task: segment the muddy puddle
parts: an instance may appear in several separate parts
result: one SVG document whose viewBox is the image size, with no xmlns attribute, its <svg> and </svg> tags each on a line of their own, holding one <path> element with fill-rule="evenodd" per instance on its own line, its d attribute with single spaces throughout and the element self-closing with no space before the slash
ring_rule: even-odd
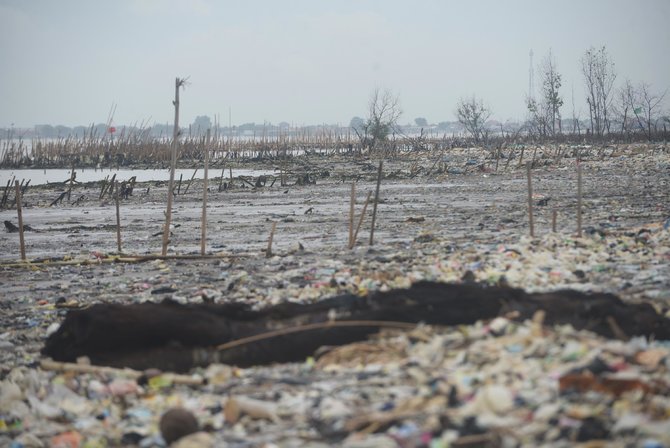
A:
<svg viewBox="0 0 670 448">
<path fill-rule="evenodd" d="M 139 182 L 156 182 L 169 180 L 170 173 L 169 169 L 113 169 L 75 168 L 75 180 L 80 183 L 99 182 L 107 178 L 111 179 L 114 175 L 117 181 L 126 181 L 134 177 Z M 5 186 L 11 179 L 30 181 L 30 185 L 61 184 L 70 179 L 72 170 L 66 169 L 0 169 L 0 185 Z M 199 179 L 204 179 L 204 169 L 182 169 L 175 170 L 175 179 L 182 178 L 187 181 L 192 178 Z M 274 170 L 265 170 L 243 169 L 235 171 L 234 176 L 251 176 L 270 175 L 274 174 Z M 214 170 L 219 173 L 220 169 Z"/>
</svg>

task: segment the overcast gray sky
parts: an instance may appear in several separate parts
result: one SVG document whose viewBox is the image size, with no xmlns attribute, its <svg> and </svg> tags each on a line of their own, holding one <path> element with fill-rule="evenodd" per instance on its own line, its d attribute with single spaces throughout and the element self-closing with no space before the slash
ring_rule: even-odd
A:
<svg viewBox="0 0 670 448">
<path fill-rule="evenodd" d="M 114 123 L 173 122 L 174 77 L 190 77 L 190 83 L 181 96 L 181 123 L 191 123 L 197 115 L 220 115 L 222 124 L 227 124 L 230 107 L 233 124 L 286 121 L 293 124 L 348 123 L 354 115 L 364 116 L 368 98 L 374 87 L 389 88 L 399 95 L 403 110 L 402 124 L 421 116 L 433 122 L 454 120 L 455 104 L 460 96 L 481 95 L 499 120 L 524 118 L 524 96 L 528 88 L 529 50 L 533 49 L 538 63 L 551 47 L 559 71 L 563 76 L 564 116 L 571 116 L 571 88 L 583 119 L 587 116 L 579 60 L 588 47 L 605 45 L 616 64 L 619 83 L 628 77 L 634 82 L 645 81 L 661 92 L 670 86 L 670 0 L 530 0 L 392 1 L 341 0 L 335 1 L 95 0 L 0 0 L 0 126 L 30 127 L 36 124 L 81 125 L 104 122 L 113 102 L 117 105 Z"/>
</svg>

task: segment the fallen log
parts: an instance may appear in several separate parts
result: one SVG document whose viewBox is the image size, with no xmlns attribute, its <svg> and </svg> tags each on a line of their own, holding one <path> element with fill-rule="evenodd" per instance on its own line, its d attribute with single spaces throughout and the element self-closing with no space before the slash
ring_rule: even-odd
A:
<svg viewBox="0 0 670 448">
<path fill-rule="evenodd" d="M 179 372 L 216 362 L 245 366 L 304 360 L 321 346 L 346 344 L 364 339 L 381 328 L 402 323 L 442 325 L 470 324 L 502 315 L 514 315 L 517 320 L 530 319 L 539 309 L 545 312 L 544 324 L 570 324 L 579 329 L 589 330 L 609 338 L 642 335 L 659 339 L 670 339 L 670 319 L 660 316 L 650 304 L 626 304 L 612 294 L 587 294 L 570 290 L 531 294 L 519 289 L 481 286 L 476 284 L 452 284 L 420 282 L 409 288 L 364 296 L 342 295 L 306 305 L 287 303 L 257 311 L 240 304 L 213 304 L 181 305 L 169 299 L 161 303 L 144 303 L 127 305 L 99 304 L 84 309 L 70 310 L 60 328 L 46 340 L 42 353 L 57 361 L 72 362 L 82 356 L 87 356 L 93 364 L 140 369 L 155 368 Z"/>
</svg>

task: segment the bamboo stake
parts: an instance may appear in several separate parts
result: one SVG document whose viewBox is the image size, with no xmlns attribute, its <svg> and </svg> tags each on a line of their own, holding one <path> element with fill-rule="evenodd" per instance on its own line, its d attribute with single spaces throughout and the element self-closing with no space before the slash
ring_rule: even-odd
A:
<svg viewBox="0 0 670 448">
<path fill-rule="evenodd" d="M 354 217 L 355 197 L 355 182 L 353 182 L 351 186 L 350 208 L 349 219 L 349 230 L 348 247 L 352 248 L 353 236 Z"/>
<path fill-rule="evenodd" d="M 71 171 L 68 190 L 67 194 L 68 198 L 68 201 L 70 201 L 71 197 L 71 192 L 74 182 L 74 180 L 76 176 L 74 166 Z"/>
<path fill-rule="evenodd" d="M 173 138 L 171 152 L 171 162 L 170 177 L 168 189 L 168 196 L 167 203 L 166 218 L 163 235 L 162 246 L 162 254 L 164 257 L 167 253 L 167 249 L 169 237 L 172 212 L 172 200 L 176 162 L 176 157 L 179 133 L 179 88 L 184 84 L 184 80 L 176 77 L 175 84 L 175 98 L 174 102 L 175 112 L 175 119 L 173 133 Z"/>
<path fill-rule="evenodd" d="M 272 225 L 271 231 L 269 236 L 267 249 L 266 252 L 266 257 L 269 258 L 272 256 L 272 247 L 273 239 L 276 228 L 276 222 L 273 222 Z"/>
<path fill-rule="evenodd" d="M 350 245 L 349 249 L 353 249 L 354 246 L 361 226 L 368 206 L 372 193 L 373 192 L 368 192 L 364 206 L 362 211 L 356 228 L 353 237 L 353 239 Z"/>
<path fill-rule="evenodd" d="M 556 233 L 557 215 L 557 211 L 554 207 L 554 209 L 552 209 L 552 232 L 555 233 Z"/>
<path fill-rule="evenodd" d="M 222 168 L 221 175 L 218 188 L 218 191 L 221 192 L 222 190 L 223 181 L 225 176 L 225 162 L 222 162 Z"/>
<path fill-rule="evenodd" d="M 528 211 L 529 219 L 530 235 L 533 239 L 535 235 L 534 232 L 533 208 L 532 197 L 532 185 L 531 166 L 531 162 L 527 162 L 527 173 L 528 195 Z"/>
<path fill-rule="evenodd" d="M 5 205 L 8 199 L 11 186 L 14 182 L 16 176 L 12 176 L 12 179 L 8 180 L 2 199 L 0 203 L 0 208 L 4 208 Z"/>
<path fill-rule="evenodd" d="M 108 174 L 102 182 L 101 192 L 99 196 L 100 201 L 104 195 L 106 189 L 109 176 Z"/>
<path fill-rule="evenodd" d="M 196 168 L 193 173 L 191 178 L 188 183 L 185 189 L 184 195 L 186 195 L 191 185 L 198 170 L 198 168 Z"/>
<path fill-rule="evenodd" d="M 202 209 L 201 230 L 201 255 L 205 255 L 206 245 L 207 221 L 207 205 L 208 183 L 209 150 L 210 134 L 210 129 L 208 129 L 207 134 L 205 146 L 205 159 L 204 172 L 203 195 L 203 205 Z"/>
<path fill-rule="evenodd" d="M 371 228 L 370 232 L 369 245 L 373 245 L 374 239 L 374 232 L 376 220 L 377 206 L 379 198 L 379 193 L 382 174 L 382 170 L 383 162 L 384 161 L 380 160 L 378 170 L 377 181 L 373 206 L 373 210 Z"/>
<path fill-rule="evenodd" d="M 116 214 L 116 219 L 117 241 L 117 251 L 120 255 L 122 252 L 121 238 L 120 215 L 120 206 L 119 204 L 120 200 L 119 198 L 120 194 L 118 186 L 118 181 L 117 181 L 115 198 Z"/>
<path fill-rule="evenodd" d="M 20 256 L 22 261 L 26 260 L 25 246 L 24 237 L 24 231 L 22 213 L 22 203 L 20 187 L 18 179 L 15 181 L 16 203 L 18 219 L 19 234 L 20 248 Z"/>
<path fill-rule="evenodd" d="M 577 236 L 581 238 L 582 236 L 582 173 L 581 164 L 578 160 L 577 165 L 577 210 Z"/>
<path fill-rule="evenodd" d="M 177 189 L 177 195 L 181 194 L 180 193 L 181 187 L 182 182 L 183 174 L 180 174 L 180 176 Z"/>
<path fill-rule="evenodd" d="M 533 154 L 531 164 L 531 166 L 534 166 L 536 158 L 536 155 L 538 147 L 536 145 L 533 152 Z"/>
<path fill-rule="evenodd" d="M 107 187 L 103 195 L 104 197 L 104 194 L 108 194 L 110 198 L 111 198 L 114 191 L 114 184 L 116 183 L 115 179 L 116 177 L 116 173 L 114 173 L 111 179 L 107 184 Z"/>
</svg>

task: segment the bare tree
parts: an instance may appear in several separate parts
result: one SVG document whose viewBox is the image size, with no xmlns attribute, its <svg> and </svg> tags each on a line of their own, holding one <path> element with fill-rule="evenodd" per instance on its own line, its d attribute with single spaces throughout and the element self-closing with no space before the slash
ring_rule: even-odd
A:
<svg viewBox="0 0 670 448">
<path fill-rule="evenodd" d="M 539 101 L 529 96 L 526 100 L 526 104 L 529 114 L 527 125 L 529 134 L 539 136 L 537 137 L 544 138 L 549 134 L 551 124 L 551 112 L 549 103 L 543 98 Z"/>
<path fill-rule="evenodd" d="M 612 91 L 616 75 L 613 61 L 607 52 L 604 46 L 599 49 L 589 48 L 581 59 L 582 71 L 584 77 L 590 116 L 592 132 L 600 136 L 610 129 L 610 114 L 612 107 L 613 96 Z"/>
<path fill-rule="evenodd" d="M 483 100 L 477 99 L 474 94 L 471 98 L 467 99 L 463 98 L 459 99 L 457 106 L 456 113 L 457 118 L 460 124 L 464 126 L 468 133 L 478 142 L 485 136 L 485 124 L 492 112 L 488 107 L 484 105 Z"/>
<path fill-rule="evenodd" d="M 548 114 L 547 121 L 552 135 L 556 135 L 556 127 L 558 124 L 558 132 L 561 132 L 561 118 L 560 109 L 564 103 L 559 91 L 562 85 L 561 76 L 557 71 L 556 64 L 553 58 L 551 50 L 549 52 L 543 63 L 541 68 L 542 80 L 542 94 Z"/>
<path fill-rule="evenodd" d="M 535 99 L 531 92 L 526 101 L 526 106 L 529 113 L 528 126 L 529 132 L 543 138 L 549 135 L 554 135 L 562 130 L 561 116 L 560 109 L 563 105 L 563 100 L 559 91 L 562 85 L 562 76 L 558 73 L 551 49 L 543 62 L 538 68 L 541 74 L 541 95 L 539 100 Z"/>
<path fill-rule="evenodd" d="M 352 127 L 364 145 L 374 149 L 383 142 L 387 140 L 389 135 L 397 129 L 399 119 L 402 113 L 400 105 L 399 97 L 395 95 L 388 89 L 382 91 L 378 88 L 373 91 L 369 100 L 368 107 L 368 116 L 364 122 Z"/>
<path fill-rule="evenodd" d="M 621 134 L 631 132 L 634 121 L 633 116 L 634 110 L 638 101 L 637 98 L 637 92 L 630 79 L 626 79 L 624 83 L 616 92 L 616 100 L 614 109 L 618 120 L 621 124 Z"/>
<path fill-rule="evenodd" d="M 656 131 L 656 124 L 660 117 L 660 107 L 667 92 L 667 90 L 660 94 L 652 92 L 649 84 L 645 83 L 641 83 L 637 90 L 637 98 L 639 103 L 638 107 L 633 108 L 633 112 L 640 126 L 646 133 L 648 138 L 651 139 L 652 133 Z"/>
</svg>

